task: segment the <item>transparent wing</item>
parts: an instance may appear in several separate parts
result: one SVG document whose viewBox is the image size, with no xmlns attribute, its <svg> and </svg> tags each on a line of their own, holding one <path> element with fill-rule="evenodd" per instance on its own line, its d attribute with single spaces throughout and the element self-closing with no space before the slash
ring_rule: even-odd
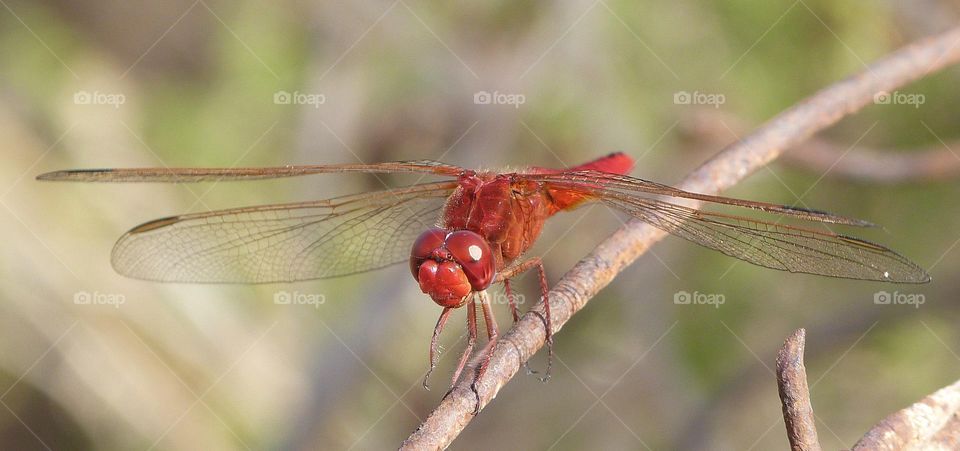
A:
<svg viewBox="0 0 960 451">
<path fill-rule="evenodd" d="M 389 173 L 402 172 L 411 172 L 432 174 L 444 176 L 456 176 L 465 169 L 432 160 L 419 160 L 366 164 L 310 165 L 254 168 L 124 168 L 102 169 L 76 169 L 51 172 L 39 175 L 36 179 L 46 181 L 101 182 L 148 182 L 181 183 L 214 181 L 253 180 L 341 172 Z"/>
<path fill-rule="evenodd" d="M 659 195 L 691 199 L 718 204 L 728 205 L 790 216 L 800 219 L 826 223 L 832 223 L 864 227 L 874 227 L 875 225 L 867 221 L 845 217 L 822 211 L 784 205 L 689 192 L 666 185 L 628 176 L 589 170 L 590 171 L 571 171 L 542 174 L 522 174 L 524 178 L 552 184 L 556 186 L 578 191 L 582 190 L 596 196 L 601 196 L 606 192 L 616 192 L 625 193 L 630 196 L 636 196 L 640 194 Z"/>
<path fill-rule="evenodd" d="M 883 246 L 852 237 L 826 232 L 750 219 L 742 217 L 701 211 L 657 200 L 604 196 L 602 201 L 669 233 L 756 265 L 786 271 L 855 279 L 910 283 L 926 283 L 931 277 L 921 268 L 906 258 Z"/>
<path fill-rule="evenodd" d="M 756 265 L 787 271 L 856 279 L 911 283 L 926 283 L 931 277 L 916 264 L 886 247 L 856 238 L 828 232 L 694 209 L 650 198 L 655 195 L 685 198 L 751 209 L 816 222 L 858 226 L 873 226 L 870 222 L 839 216 L 822 211 L 687 192 L 669 186 L 627 176 L 593 171 L 569 171 L 549 174 L 524 174 L 523 177 L 545 183 L 552 189 L 568 191 L 589 199 L 601 201 L 674 235 Z"/>
<path fill-rule="evenodd" d="M 375 269 L 405 261 L 409 258 L 410 247 L 419 233 L 436 224 L 447 197 L 458 184 L 449 181 L 416 185 L 399 189 L 367 193 L 319 201 L 240 208 L 165 218 L 149 222 L 130 230 L 115 245 L 112 256 L 113 267 L 121 274 L 135 278 L 168 282 L 233 283 L 270 283 L 335 277 Z"/>
</svg>

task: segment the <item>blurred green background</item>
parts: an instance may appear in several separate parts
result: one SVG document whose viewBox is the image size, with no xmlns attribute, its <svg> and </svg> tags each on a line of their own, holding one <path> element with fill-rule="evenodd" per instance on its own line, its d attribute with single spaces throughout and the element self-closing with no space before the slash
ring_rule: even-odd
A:
<svg viewBox="0 0 960 451">
<path fill-rule="evenodd" d="M 396 447 L 441 398 L 464 340 L 463 312 L 457 312 L 443 339 L 446 350 L 429 392 L 421 389 L 430 335 L 440 309 L 417 289 L 405 265 L 335 280 L 269 286 L 161 285 L 122 278 L 109 267 L 110 246 L 128 228 L 155 217 L 239 206 L 324 198 L 383 188 L 373 176 L 335 175 L 272 181 L 181 186 L 45 184 L 32 180 L 41 172 L 72 167 L 241 166 L 367 162 L 429 158 L 469 167 L 566 166 L 621 149 L 639 160 L 633 176 L 673 184 L 728 142 L 804 97 L 914 39 L 944 30 L 960 16 L 960 2 L 696 1 L 661 2 L 595 1 L 440 4 L 410 1 L 302 2 L 6 0 L 0 10 L 0 111 L 4 158 L 0 170 L 0 226 L 5 237 L 0 265 L 0 444 L 10 449 L 379 449 Z M 875 421 L 956 379 L 960 372 L 956 271 L 960 265 L 958 183 L 950 180 L 888 184 L 852 180 L 832 171 L 778 162 L 725 193 L 731 196 L 814 207 L 883 224 L 883 229 L 844 231 L 887 244 L 929 269 L 934 281 L 926 286 L 902 286 L 797 275 L 754 267 L 670 237 L 624 272 L 557 335 L 554 378 L 546 385 L 520 374 L 466 429 L 452 449 L 783 449 L 787 446 L 772 368 L 777 347 L 797 327 L 808 329 L 807 367 L 824 448 L 849 448 Z M 897 154 L 951 146 L 958 134 L 957 70 L 950 69 L 902 89 L 903 93 L 924 95 L 924 103 L 873 105 L 821 135 L 837 145 L 837 161 L 865 146 Z M 553 219 L 532 254 L 544 256 L 551 284 L 626 218 L 602 208 L 587 207 Z M 322 305 L 277 305 L 272 300 L 277 291 L 323 294 Z M 706 137 L 693 125 L 703 110 L 746 125 L 711 124 L 722 136 Z M 880 291 L 923 297 L 923 305 L 876 305 L 873 297 Z M 676 305 L 678 292 L 722 295 L 723 305 Z M 523 95 L 523 104 L 475 103 L 478 92 Z M 112 305 L 77 303 L 85 295 L 123 300 Z M 516 283 L 531 298 L 538 291 L 532 276 Z M 315 102 L 274 102 L 284 91 Z M 496 309 L 502 329 L 509 327 L 508 310 Z M 385 177 L 387 185 L 398 186 L 410 178 Z"/>
</svg>

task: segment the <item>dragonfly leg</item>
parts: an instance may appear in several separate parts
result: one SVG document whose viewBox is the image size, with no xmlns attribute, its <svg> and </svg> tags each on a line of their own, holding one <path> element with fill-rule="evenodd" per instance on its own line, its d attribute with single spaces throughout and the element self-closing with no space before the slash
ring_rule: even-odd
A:
<svg viewBox="0 0 960 451">
<path fill-rule="evenodd" d="M 429 378 L 436 366 L 437 361 L 436 357 L 438 348 L 438 339 L 453 309 L 448 307 L 449 308 L 444 308 L 438 320 L 433 333 L 429 353 L 429 369 L 423 380 L 423 387 L 429 391 Z"/>
<path fill-rule="evenodd" d="M 544 267 L 540 257 L 533 257 L 523 262 L 509 268 L 497 275 L 495 282 L 503 282 L 506 284 L 509 279 L 530 269 L 536 267 L 538 271 L 541 293 L 542 298 L 544 302 L 544 315 L 539 315 L 544 323 L 545 329 L 545 343 L 548 349 L 548 355 L 547 368 L 544 376 L 540 378 L 544 383 L 549 379 L 552 366 L 553 354 L 553 339 L 552 326 L 548 293 L 549 289 L 546 278 Z M 508 300 L 513 292 L 509 293 Z"/>
<path fill-rule="evenodd" d="M 483 318 L 485 322 L 488 339 L 481 353 L 482 359 L 478 371 L 471 388 L 477 397 L 477 402 L 474 413 L 478 413 L 480 408 L 480 399 L 477 387 L 487 370 L 499 337 L 499 330 L 494 316 L 492 310 L 487 293 L 485 291 L 480 294 L 480 303 L 482 308 Z"/>
<path fill-rule="evenodd" d="M 506 296 L 508 301 L 514 323 L 519 322 L 519 315 L 518 310 L 513 293 L 511 288 L 509 279 L 505 279 L 503 282 Z"/>
<path fill-rule="evenodd" d="M 467 315 L 468 337 L 468 341 L 452 378 L 451 388 L 456 383 L 475 345 L 477 338 L 476 294 L 471 294 L 471 298 L 467 304 Z"/>
<path fill-rule="evenodd" d="M 519 316 L 518 309 L 513 293 L 510 283 L 510 279 L 505 279 L 503 280 L 505 292 L 508 301 L 512 316 L 514 324 L 519 321 Z M 523 362 L 523 366 L 525 370 L 527 375 L 537 374 L 537 372 L 531 369 L 528 362 Z"/>
<path fill-rule="evenodd" d="M 543 266 L 541 258 L 535 258 L 540 280 L 541 295 L 544 303 L 544 310 L 545 340 L 548 350 L 548 355 L 547 368 L 544 375 L 541 379 L 542 383 L 550 379 L 553 356 L 553 337 L 549 298 L 548 293 L 549 290 L 546 278 L 544 266 Z"/>
</svg>

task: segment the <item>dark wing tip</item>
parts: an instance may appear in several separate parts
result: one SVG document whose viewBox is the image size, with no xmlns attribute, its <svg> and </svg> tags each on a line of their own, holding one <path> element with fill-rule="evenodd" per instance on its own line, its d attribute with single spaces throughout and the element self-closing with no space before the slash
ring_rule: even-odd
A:
<svg viewBox="0 0 960 451">
<path fill-rule="evenodd" d="M 68 178 L 68 174 L 72 171 L 52 171 L 54 172 L 49 172 L 38 175 L 35 179 L 39 181 L 54 181 L 65 180 Z"/>
<path fill-rule="evenodd" d="M 172 216 L 163 218 L 155 219 L 139 225 L 133 228 L 126 233 L 129 235 L 137 234 L 147 232 L 172 225 L 181 221 L 181 216 Z"/>
<path fill-rule="evenodd" d="M 930 274 L 920 267 L 915 267 L 910 271 L 899 273 L 892 273 L 884 272 L 883 277 L 879 280 L 893 283 L 914 284 L 925 284 L 932 281 Z"/>
<path fill-rule="evenodd" d="M 115 171 L 111 169 L 72 169 L 70 170 L 62 170 L 49 172 L 41 174 L 36 177 L 36 180 L 43 181 L 91 181 L 96 180 L 96 176 L 105 174 Z"/>
<path fill-rule="evenodd" d="M 170 216 L 149 221 L 132 228 L 127 232 L 115 243 L 111 253 L 111 265 L 118 274 L 140 280 L 163 282 L 176 281 L 165 279 L 160 275 L 142 271 L 137 269 L 137 264 L 130 265 L 132 256 L 137 262 L 141 262 L 144 248 L 136 248 L 136 238 L 141 234 L 160 229 L 182 222 L 183 216 Z"/>
<path fill-rule="evenodd" d="M 836 237 L 841 240 L 870 250 L 883 255 L 898 263 L 900 269 L 896 269 L 892 267 L 884 271 L 877 280 L 898 283 L 905 283 L 916 284 L 929 283 L 932 279 L 929 273 L 911 260 L 884 246 L 861 238 L 838 234 Z"/>
<path fill-rule="evenodd" d="M 807 214 L 815 216 L 826 222 L 861 227 L 874 228 L 879 226 L 874 223 L 865 220 L 840 216 L 834 214 L 826 211 L 814 209 L 785 205 L 784 205 L 782 207 L 784 210 Z"/>
<path fill-rule="evenodd" d="M 909 280 L 904 281 L 902 282 L 909 283 L 920 284 L 931 283 L 932 279 L 931 275 L 923 269 L 917 266 L 915 273 L 912 274 L 913 277 Z"/>
<path fill-rule="evenodd" d="M 917 268 L 917 271 L 911 274 L 907 278 L 892 279 L 888 280 L 895 283 L 918 284 L 924 284 L 932 282 L 932 277 L 925 271 L 923 269 Z"/>
</svg>

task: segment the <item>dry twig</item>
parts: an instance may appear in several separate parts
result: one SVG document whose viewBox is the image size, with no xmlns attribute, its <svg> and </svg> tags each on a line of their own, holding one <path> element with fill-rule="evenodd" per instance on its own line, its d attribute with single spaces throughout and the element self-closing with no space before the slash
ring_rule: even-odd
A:
<svg viewBox="0 0 960 451">
<path fill-rule="evenodd" d="M 928 182 L 960 176 L 960 142 L 936 143 L 932 147 L 906 150 L 875 149 L 863 146 L 852 148 L 848 145 L 834 142 L 823 138 L 814 137 L 784 153 L 783 158 L 784 162 L 835 178 L 843 178 L 872 183 Z M 684 131 L 706 146 L 711 147 L 729 142 L 748 128 L 743 120 L 731 114 L 713 109 L 704 108 L 695 112 L 684 125 Z"/>
<path fill-rule="evenodd" d="M 853 451 L 898 450 L 960 450 L 960 380 L 953 384 L 941 389 L 909 407 L 888 416 L 868 431 L 854 447 Z M 789 336 L 777 355 L 777 373 L 778 385 L 783 406 L 783 415 L 792 451 L 819 451 L 821 447 L 818 441 L 803 359 L 805 329 L 799 329 Z"/>
<path fill-rule="evenodd" d="M 960 60 L 960 26 L 936 36 L 922 40 L 897 51 L 871 65 L 862 73 L 834 84 L 775 117 L 749 136 L 727 148 L 689 175 L 678 187 L 685 190 L 706 193 L 715 193 L 731 186 L 752 172 L 779 156 L 782 151 L 803 141 L 816 132 L 833 124 L 871 102 L 875 93 L 892 90 Z M 601 289 L 666 233 L 638 221 L 632 221 L 603 242 L 569 271 L 554 287 L 549 294 L 554 330 L 554 334 Z M 485 376 L 477 386 L 481 408 L 490 402 L 498 392 L 517 372 L 522 364 L 544 345 L 545 333 L 540 316 L 544 306 L 538 304 L 500 339 Z M 466 372 L 430 415 L 403 444 L 403 449 L 438 449 L 447 447 L 459 434 L 474 416 L 477 398 L 471 389 L 473 372 Z"/>
<path fill-rule="evenodd" d="M 777 359 L 777 380 L 783 411 L 783 415 L 792 451 L 817 451 L 821 450 L 817 435 L 814 416 L 808 388 L 805 366 L 803 360 L 805 341 L 805 329 L 799 329 L 789 336 L 779 351 Z"/>
<path fill-rule="evenodd" d="M 960 380 L 943 388 L 919 401 L 911 406 L 894 413 L 884 419 L 872 428 L 854 447 L 853 451 L 880 450 L 953 450 L 960 449 Z"/>
<path fill-rule="evenodd" d="M 837 177 L 844 177 L 854 180 L 877 183 L 927 182 L 951 178 L 960 175 L 960 156 L 951 149 L 960 149 L 958 144 L 938 144 L 933 147 L 899 152 L 858 147 L 855 151 L 848 152 L 849 148 L 821 139 L 813 139 L 801 148 L 787 152 L 784 158 L 795 165 L 808 168 L 819 173 L 825 173 Z"/>
</svg>

